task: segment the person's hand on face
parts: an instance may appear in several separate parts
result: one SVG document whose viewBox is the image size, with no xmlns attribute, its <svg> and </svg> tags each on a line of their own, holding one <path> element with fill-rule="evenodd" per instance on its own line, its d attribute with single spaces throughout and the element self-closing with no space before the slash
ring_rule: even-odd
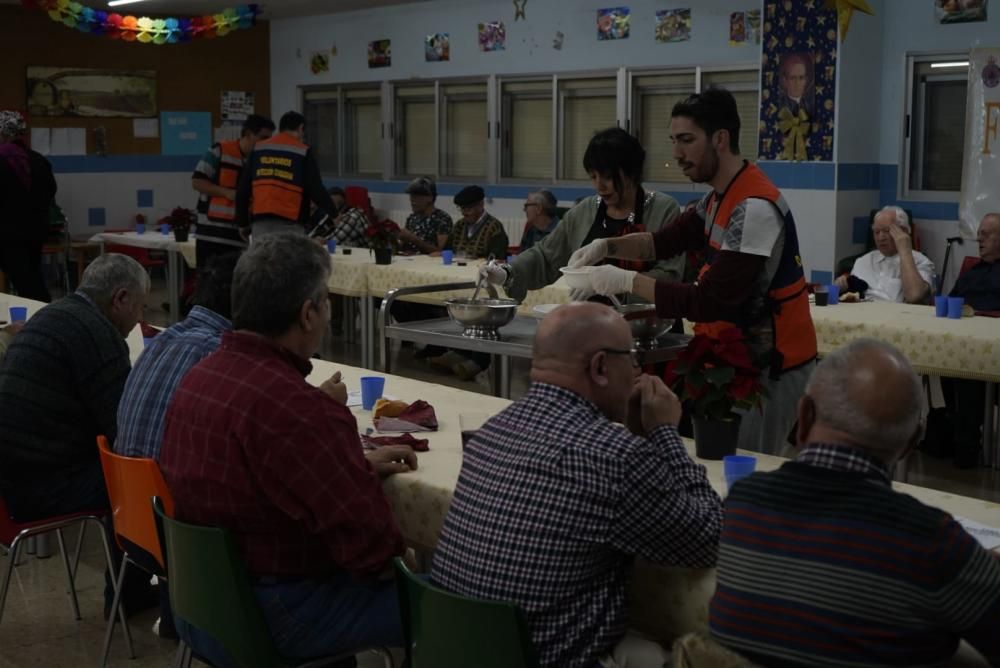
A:
<svg viewBox="0 0 1000 668">
<path fill-rule="evenodd" d="M 409 446 L 403 445 L 387 445 L 365 452 L 366 457 L 380 477 L 386 478 L 397 473 L 402 473 L 416 470 L 418 466 L 416 453 Z"/>
<path fill-rule="evenodd" d="M 346 386 L 342 381 L 342 373 L 338 371 L 320 385 L 320 389 L 335 401 L 341 405 L 346 405 L 348 397 L 348 392 Z"/>
<path fill-rule="evenodd" d="M 911 238 L 901 226 L 895 223 L 889 227 L 889 232 L 895 244 L 898 253 L 912 252 L 912 242 Z"/>
<path fill-rule="evenodd" d="M 660 378 L 645 374 L 636 381 L 640 394 L 639 398 L 642 426 L 645 434 L 649 434 L 658 427 L 668 425 L 676 427 L 680 421 L 682 409 L 679 399 L 663 382 Z"/>
</svg>

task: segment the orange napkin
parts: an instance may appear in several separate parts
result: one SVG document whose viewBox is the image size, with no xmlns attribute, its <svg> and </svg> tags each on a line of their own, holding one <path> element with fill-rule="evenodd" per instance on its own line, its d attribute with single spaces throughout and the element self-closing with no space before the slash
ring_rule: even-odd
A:
<svg viewBox="0 0 1000 668">
<path fill-rule="evenodd" d="M 433 406 L 422 400 L 417 400 L 395 415 L 385 414 L 385 411 L 381 412 L 376 409 L 373 421 L 376 428 L 379 432 L 403 432 L 436 431 L 438 424 Z M 391 410 L 387 413 L 396 413 Z"/>
</svg>

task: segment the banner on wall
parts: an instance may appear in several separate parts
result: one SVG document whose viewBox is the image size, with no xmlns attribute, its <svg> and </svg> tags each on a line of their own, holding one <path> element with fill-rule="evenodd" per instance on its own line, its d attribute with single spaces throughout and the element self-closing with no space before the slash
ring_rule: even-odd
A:
<svg viewBox="0 0 1000 668">
<path fill-rule="evenodd" d="M 960 233 L 967 238 L 975 238 L 982 217 L 988 213 L 1000 211 L 1000 189 L 996 188 L 1000 180 L 1000 47 L 971 49 L 965 131 L 965 144 L 959 217 Z"/>
</svg>

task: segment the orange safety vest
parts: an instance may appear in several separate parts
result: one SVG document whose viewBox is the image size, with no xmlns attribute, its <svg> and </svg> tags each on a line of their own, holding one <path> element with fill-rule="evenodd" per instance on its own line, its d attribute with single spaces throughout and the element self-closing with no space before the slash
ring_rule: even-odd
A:
<svg viewBox="0 0 1000 668">
<path fill-rule="evenodd" d="M 305 158 L 309 147 L 287 133 L 282 132 L 265 141 L 258 141 L 251 156 L 252 192 L 252 217 L 275 217 L 298 222 L 302 211 L 304 188 Z"/>
<path fill-rule="evenodd" d="M 781 193 L 759 168 L 747 162 L 721 197 L 714 192 L 709 195 L 704 229 L 709 247 L 706 251 L 706 263 L 702 268 L 699 278 L 710 270 L 712 262 L 720 249 L 735 206 L 748 198 L 764 199 L 772 203 L 784 218 L 784 243 L 778 267 L 766 293 L 763 313 L 748 315 L 747 322 L 735 323 L 725 321 L 695 324 L 695 332 L 715 338 L 722 329 L 738 326 L 745 331 L 755 323 L 766 317 L 771 317 L 773 336 L 769 375 L 776 379 L 783 370 L 794 368 L 812 360 L 817 356 L 817 343 L 815 330 L 811 317 L 806 286 L 793 216 Z"/>
<path fill-rule="evenodd" d="M 218 143 L 221 150 L 221 157 L 217 179 L 217 185 L 235 190 L 237 186 L 244 161 L 238 140 L 231 140 Z M 214 196 L 210 199 L 207 214 L 208 220 L 226 222 L 235 220 L 235 201 L 219 196 Z"/>
</svg>

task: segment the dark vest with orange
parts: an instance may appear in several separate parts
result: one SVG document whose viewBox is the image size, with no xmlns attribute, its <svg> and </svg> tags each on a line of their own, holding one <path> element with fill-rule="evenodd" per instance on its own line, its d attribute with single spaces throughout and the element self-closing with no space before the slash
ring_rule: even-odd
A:
<svg viewBox="0 0 1000 668">
<path fill-rule="evenodd" d="M 303 210 L 303 200 L 305 172 L 305 162 L 308 146 L 283 131 L 269 139 L 256 144 L 250 160 L 252 180 L 252 218 L 282 219 L 300 223 Z"/>
<path fill-rule="evenodd" d="M 720 198 L 714 191 L 708 196 L 705 220 L 705 233 L 707 238 L 706 263 L 701 271 L 702 275 L 707 272 L 720 249 L 735 206 L 748 198 L 767 200 L 776 207 L 784 221 L 784 242 L 778 266 L 762 300 L 754 300 L 740 317 L 740 322 L 723 322 L 701 323 L 695 325 L 695 331 L 714 337 L 722 329 L 738 326 L 753 340 L 753 330 L 769 318 L 771 326 L 760 329 L 772 332 L 772 341 L 758 341 L 770 350 L 769 375 L 776 379 L 783 370 L 792 369 L 814 359 L 817 354 L 817 340 L 808 302 L 808 296 L 793 217 L 780 192 L 756 165 L 747 163 Z"/>
<path fill-rule="evenodd" d="M 221 157 L 216 182 L 219 186 L 235 190 L 237 186 L 244 161 L 238 140 L 219 142 Z M 226 222 L 235 221 L 235 201 L 219 196 L 213 196 L 209 201 L 207 216 L 212 221 Z"/>
</svg>

